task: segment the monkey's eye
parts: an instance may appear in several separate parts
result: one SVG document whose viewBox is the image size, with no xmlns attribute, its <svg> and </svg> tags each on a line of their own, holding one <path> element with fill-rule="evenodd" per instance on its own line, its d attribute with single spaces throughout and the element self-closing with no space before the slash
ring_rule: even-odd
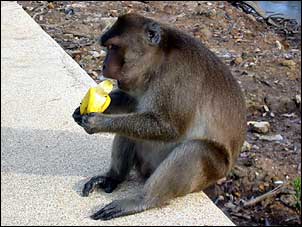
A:
<svg viewBox="0 0 302 227">
<path fill-rule="evenodd" d="M 110 50 L 115 49 L 115 50 L 119 48 L 117 45 L 111 44 L 107 46 L 107 49 Z"/>
<path fill-rule="evenodd" d="M 151 31 L 149 31 L 148 34 L 148 38 L 152 39 L 155 35 L 155 32 Z"/>
</svg>

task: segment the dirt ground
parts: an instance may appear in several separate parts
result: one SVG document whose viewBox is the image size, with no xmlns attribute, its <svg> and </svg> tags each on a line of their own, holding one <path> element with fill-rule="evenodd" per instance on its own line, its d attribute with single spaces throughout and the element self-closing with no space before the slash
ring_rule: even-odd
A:
<svg viewBox="0 0 302 227">
<path fill-rule="evenodd" d="M 270 124 L 268 132 L 256 133 L 254 128 L 249 128 L 246 140 L 248 144 L 243 150 L 236 165 L 228 176 L 215 185 L 215 190 L 208 194 L 213 200 L 236 225 L 292 225 L 301 224 L 300 211 L 296 206 L 295 192 L 292 182 L 297 177 L 301 178 L 301 27 L 293 34 L 278 31 L 264 21 L 227 2 L 157 2 L 147 1 L 125 2 L 121 1 L 109 2 L 95 2 L 87 1 L 77 2 L 67 1 L 61 2 L 25 1 L 19 3 L 36 21 L 41 27 L 63 47 L 95 81 L 99 82 L 97 77 L 101 72 L 104 52 L 96 41 L 102 31 L 109 23 L 111 18 L 131 11 L 160 20 L 187 32 L 199 39 L 228 65 L 239 82 L 245 95 L 248 109 L 247 121 L 266 121 Z M 266 193 L 280 185 L 284 185 L 279 193 L 269 196 L 255 204 L 247 207 L 246 202 Z"/>
</svg>

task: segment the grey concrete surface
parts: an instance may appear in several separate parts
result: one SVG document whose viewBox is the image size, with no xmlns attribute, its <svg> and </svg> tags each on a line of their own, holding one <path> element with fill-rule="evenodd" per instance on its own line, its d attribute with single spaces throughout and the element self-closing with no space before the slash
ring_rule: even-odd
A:
<svg viewBox="0 0 302 227">
<path fill-rule="evenodd" d="M 16 2 L 1 2 L 1 154 L 1 225 L 234 225 L 231 221 L 214 205 L 204 193 L 195 193 L 174 200 L 167 206 L 150 210 L 145 212 L 104 222 L 91 220 L 88 216 L 114 199 L 123 197 L 138 190 L 143 184 L 136 179 L 134 174 L 113 193 L 109 194 L 102 192 L 93 193 L 91 197 L 81 197 L 79 193 L 83 184 L 87 178 L 105 171 L 109 165 L 112 134 L 88 135 L 73 121 L 71 115 L 90 86 L 95 85 L 94 81 L 75 63 L 54 40 L 45 33 Z"/>
</svg>

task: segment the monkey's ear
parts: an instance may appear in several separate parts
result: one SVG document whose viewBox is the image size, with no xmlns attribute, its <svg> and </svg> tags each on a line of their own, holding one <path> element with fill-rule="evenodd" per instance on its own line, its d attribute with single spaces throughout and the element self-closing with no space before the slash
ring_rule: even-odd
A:
<svg viewBox="0 0 302 227">
<path fill-rule="evenodd" d="M 161 29 L 159 24 L 155 22 L 151 22 L 146 25 L 146 30 L 147 38 L 151 45 L 158 45 L 160 43 L 161 39 Z"/>
</svg>

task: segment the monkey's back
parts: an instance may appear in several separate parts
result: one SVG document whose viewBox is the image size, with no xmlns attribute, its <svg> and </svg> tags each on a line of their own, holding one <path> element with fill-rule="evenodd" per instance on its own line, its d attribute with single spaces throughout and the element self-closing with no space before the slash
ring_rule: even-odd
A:
<svg viewBox="0 0 302 227">
<path fill-rule="evenodd" d="M 180 89 L 176 89 L 179 93 L 174 95 L 175 99 L 171 98 L 174 107 L 180 104 L 185 108 L 194 110 L 190 114 L 194 113 L 191 119 L 190 126 L 188 126 L 185 135 L 188 139 L 205 139 L 214 141 L 226 147 L 234 159 L 238 156 L 240 150 L 245 138 L 246 132 L 246 118 L 245 101 L 239 85 L 231 73 L 228 67 L 212 52 L 198 40 L 180 31 L 165 26 L 164 32 L 168 35 L 164 37 L 169 44 L 165 47 L 170 53 L 167 57 L 170 64 L 175 67 L 173 76 L 175 82 Z M 169 59 L 169 55 L 174 57 Z"/>
</svg>

